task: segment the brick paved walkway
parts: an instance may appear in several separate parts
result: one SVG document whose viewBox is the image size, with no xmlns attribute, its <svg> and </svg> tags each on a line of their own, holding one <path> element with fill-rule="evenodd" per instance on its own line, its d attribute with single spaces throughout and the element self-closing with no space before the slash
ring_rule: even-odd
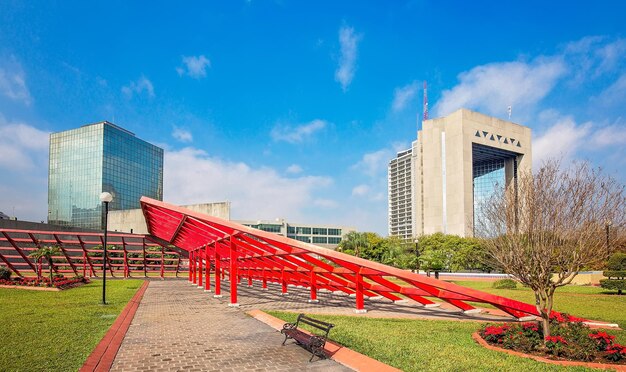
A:
<svg viewBox="0 0 626 372">
<path fill-rule="evenodd" d="M 270 327 L 248 316 L 240 309 L 227 307 L 223 299 L 214 299 L 211 293 L 206 293 L 184 280 L 171 279 L 164 281 L 151 281 L 113 364 L 111 371 L 174 371 L 178 370 L 205 371 L 256 371 L 273 370 L 348 371 L 348 369 L 331 360 L 322 360 L 309 363 L 310 353 L 290 342 L 285 346 L 281 346 L 283 336 Z"/>
</svg>

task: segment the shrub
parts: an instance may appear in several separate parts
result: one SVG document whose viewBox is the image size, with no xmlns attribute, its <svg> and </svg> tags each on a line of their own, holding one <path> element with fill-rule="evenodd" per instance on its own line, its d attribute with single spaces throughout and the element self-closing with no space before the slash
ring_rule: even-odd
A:
<svg viewBox="0 0 626 372">
<path fill-rule="evenodd" d="M 9 280 L 12 274 L 12 271 L 7 268 L 8 267 L 0 266 L 0 280 Z"/>
<path fill-rule="evenodd" d="M 614 253 L 609 259 L 607 263 L 607 268 L 608 270 L 617 271 L 626 270 L 626 253 Z"/>
<path fill-rule="evenodd" d="M 610 290 L 617 290 L 620 296 L 626 288 L 626 279 L 624 279 L 626 276 L 626 253 L 614 253 L 609 259 L 607 263 L 607 270 L 603 272 L 603 275 L 609 278 L 609 279 L 600 280 L 601 287 Z M 615 278 L 617 279 L 610 279 Z"/>
<path fill-rule="evenodd" d="M 614 336 L 602 331 L 591 332 L 588 326 L 583 323 L 577 318 L 564 314 L 559 314 L 560 321 L 555 317 L 551 319 L 552 325 L 552 335 L 547 337 L 544 342 L 541 326 L 534 322 L 499 325 L 486 325 L 481 328 L 480 333 L 481 337 L 490 344 L 494 344 L 504 348 L 515 350 L 527 353 L 543 355 L 547 354 L 574 360 L 590 362 L 596 359 L 603 359 L 622 364 L 626 358 L 626 346 L 613 344 Z"/>
<path fill-rule="evenodd" d="M 517 283 L 515 280 L 511 279 L 502 279 L 495 281 L 492 286 L 493 288 L 498 289 L 516 289 L 517 287 Z"/>
<path fill-rule="evenodd" d="M 556 356 L 563 355 L 565 351 L 565 347 L 569 344 L 562 336 L 546 336 L 546 347 L 548 350 L 548 352 Z"/>
<path fill-rule="evenodd" d="M 625 346 L 618 344 L 614 344 L 607 349 L 607 353 L 606 358 L 614 362 L 617 362 L 625 358 L 626 358 L 626 346 Z"/>
<path fill-rule="evenodd" d="M 589 334 L 590 338 L 596 341 L 597 345 L 597 349 L 600 351 L 606 351 L 608 348 L 612 343 L 615 338 L 615 336 L 607 334 L 606 332 L 598 332 Z"/>
</svg>

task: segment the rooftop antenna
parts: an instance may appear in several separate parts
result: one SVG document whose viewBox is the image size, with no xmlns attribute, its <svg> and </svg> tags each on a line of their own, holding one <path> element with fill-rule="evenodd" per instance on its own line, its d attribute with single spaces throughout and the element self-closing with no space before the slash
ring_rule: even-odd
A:
<svg viewBox="0 0 626 372">
<path fill-rule="evenodd" d="M 423 86 L 424 93 L 423 100 L 423 121 L 426 120 L 428 120 L 428 104 L 427 87 L 427 83 L 428 82 L 424 81 Z"/>
<path fill-rule="evenodd" d="M 512 107 L 510 104 L 507 109 L 508 114 L 508 118 L 509 122 L 511 119 L 512 111 Z"/>
</svg>

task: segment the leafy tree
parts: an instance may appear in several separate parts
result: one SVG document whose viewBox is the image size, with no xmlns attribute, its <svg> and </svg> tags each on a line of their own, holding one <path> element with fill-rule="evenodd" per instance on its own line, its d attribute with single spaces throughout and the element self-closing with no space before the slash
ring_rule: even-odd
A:
<svg viewBox="0 0 626 372">
<path fill-rule="evenodd" d="M 480 208 L 482 217 L 475 221 L 477 235 L 481 236 L 489 254 L 505 272 L 513 275 L 523 284 L 531 288 L 535 294 L 536 308 L 542 318 L 544 339 L 550 336 L 550 316 L 553 307 L 555 289 L 570 283 L 581 269 L 605 260 L 606 256 L 598 252 L 607 252 L 605 227 L 608 220 L 618 229 L 626 224 L 626 198 L 624 194 L 624 185 L 592 168 L 586 163 L 575 163 L 568 169 L 563 169 L 558 161 L 550 161 L 543 164 L 536 173 L 522 172 L 518 175 L 517 186 L 501 187 Z"/>
<path fill-rule="evenodd" d="M 50 286 L 53 282 L 53 259 L 52 257 L 61 253 L 59 246 L 41 246 L 35 251 L 28 255 L 36 260 L 45 258 L 48 263 L 49 267 L 49 272 Z"/>
<path fill-rule="evenodd" d="M 608 261 L 606 267 L 607 269 L 602 274 L 610 279 L 602 279 L 600 282 L 601 287 L 611 290 L 617 290 L 620 296 L 626 288 L 626 253 L 618 253 L 612 255 Z"/>
<path fill-rule="evenodd" d="M 337 250 L 344 253 L 351 254 L 357 257 L 361 255 L 363 250 L 367 249 L 369 245 L 368 237 L 367 233 L 363 233 L 352 231 L 345 236 L 339 244 Z"/>
</svg>

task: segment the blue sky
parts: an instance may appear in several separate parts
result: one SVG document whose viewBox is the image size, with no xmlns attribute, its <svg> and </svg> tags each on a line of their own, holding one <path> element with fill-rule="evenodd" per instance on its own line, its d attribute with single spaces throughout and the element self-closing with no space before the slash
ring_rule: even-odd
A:
<svg viewBox="0 0 626 372">
<path fill-rule="evenodd" d="M 533 128 L 534 165 L 550 157 L 588 160 L 625 182 L 626 150 L 626 2 L 605 1 L 595 4 L 571 2 L 437 2 L 433 1 L 343 2 L 249 1 L 168 3 L 111 1 L 94 4 L 75 1 L 0 1 L 0 211 L 27 220 L 44 220 L 47 213 L 48 134 L 107 119 L 166 149 L 164 200 L 180 204 L 231 200 L 233 219 L 270 219 L 281 217 L 297 222 L 341 224 L 387 234 L 386 166 L 396 151 L 407 148 L 415 137 L 422 104 L 421 81 L 429 81 L 430 117 L 442 116 L 463 107 L 506 119 L 508 106 L 513 105 L 512 120 Z"/>
</svg>

